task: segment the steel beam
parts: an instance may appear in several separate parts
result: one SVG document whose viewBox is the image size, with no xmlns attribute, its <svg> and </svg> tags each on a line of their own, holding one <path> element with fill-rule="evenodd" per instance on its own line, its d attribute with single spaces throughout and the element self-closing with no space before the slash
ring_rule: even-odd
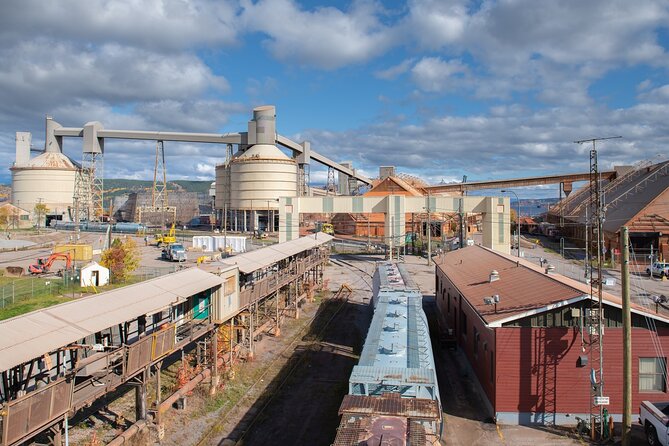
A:
<svg viewBox="0 0 669 446">
<path fill-rule="evenodd" d="M 425 187 L 426 190 L 432 193 L 451 192 L 461 192 L 473 190 L 492 189 L 529 186 L 538 185 L 555 184 L 563 182 L 568 183 L 580 181 L 589 181 L 590 172 L 582 173 L 554 175 L 497 180 L 481 181 L 462 183 L 443 184 Z M 601 178 L 611 180 L 616 179 L 616 171 L 608 171 L 606 172 L 601 172 Z"/>
<path fill-rule="evenodd" d="M 155 140 L 179 142 L 209 143 L 220 144 L 245 144 L 247 140 L 246 132 L 217 134 L 209 133 L 170 132 L 156 131 L 120 130 L 98 129 L 95 135 L 90 137 L 118 139 Z M 371 185 L 371 180 L 363 175 L 358 174 L 352 169 L 347 168 L 312 150 L 310 154 L 310 158 L 328 167 L 354 178 L 367 185 Z M 84 128 L 75 128 L 57 127 L 52 130 L 55 137 L 84 137 Z M 304 147 L 284 136 L 277 134 L 276 143 L 300 154 L 304 153 Z"/>
</svg>

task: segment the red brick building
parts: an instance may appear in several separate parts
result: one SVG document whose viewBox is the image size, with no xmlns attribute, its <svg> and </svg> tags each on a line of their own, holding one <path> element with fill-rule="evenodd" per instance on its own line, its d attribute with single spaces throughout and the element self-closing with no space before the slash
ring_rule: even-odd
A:
<svg viewBox="0 0 669 446">
<path fill-rule="evenodd" d="M 490 412 L 499 422 L 511 424 L 570 424 L 576 422 L 575 416 L 586 417 L 590 412 L 590 365 L 584 362 L 589 350 L 581 316 L 591 301 L 589 286 L 559 275 L 547 274 L 539 266 L 477 246 L 471 246 L 443 255 L 436 263 L 436 298 L 443 330 L 450 330 L 467 359 Z M 669 311 L 649 300 L 650 308 L 634 304 L 632 310 L 632 333 L 633 410 L 637 411 L 641 400 L 668 401 L 665 355 L 669 352 Z M 603 394 L 610 397 L 609 411 L 617 422 L 622 420 L 622 315 L 620 298 L 604 293 L 604 381 Z M 499 295 L 499 303 L 493 306 L 488 298 Z M 490 281 L 493 269 L 498 273 L 498 279 Z"/>
</svg>

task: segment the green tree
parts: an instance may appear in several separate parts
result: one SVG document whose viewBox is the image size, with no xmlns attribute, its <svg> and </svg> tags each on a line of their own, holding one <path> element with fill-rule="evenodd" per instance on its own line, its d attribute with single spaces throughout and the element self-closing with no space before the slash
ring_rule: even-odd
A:
<svg viewBox="0 0 669 446">
<path fill-rule="evenodd" d="M 37 220 L 37 227 L 39 233 L 39 231 L 44 217 L 45 217 L 49 210 L 45 203 L 36 203 L 34 207 L 34 212 L 36 216 Z"/>
<path fill-rule="evenodd" d="M 517 222 L 517 214 L 516 210 L 512 208 L 511 210 L 510 208 L 510 223 L 511 233 L 514 234 L 516 230 Z"/>
<path fill-rule="evenodd" d="M 114 239 L 110 248 L 104 251 L 101 258 L 101 264 L 110 270 L 112 276 L 112 280 L 121 282 L 127 280 L 131 273 L 137 269 L 140 263 L 139 250 L 134 240 L 127 236 L 124 241 L 118 238 Z"/>
<path fill-rule="evenodd" d="M 4 231 L 7 231 L 9 227 L 11 220 L 11 212 L 9 208 L 9 206 L 5 206 L 1 208 L 0 209 L 0 227 L 2 227 Z"/>
</svg>

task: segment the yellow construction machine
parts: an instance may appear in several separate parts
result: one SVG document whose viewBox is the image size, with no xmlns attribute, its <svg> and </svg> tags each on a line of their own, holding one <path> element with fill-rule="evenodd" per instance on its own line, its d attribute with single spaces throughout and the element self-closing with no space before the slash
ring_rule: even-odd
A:
<svg viewBox="0 0 669 446">
<path fill-rule="evenodd" d="M 154 243 L 159 247 L 163 245 L 167 245 L 171 243 L 176 243 L 176 233 L 175 224 L 173 223 L 170 229 L 168 234 L 156 234 L 154 238 Z"/>
</svg>

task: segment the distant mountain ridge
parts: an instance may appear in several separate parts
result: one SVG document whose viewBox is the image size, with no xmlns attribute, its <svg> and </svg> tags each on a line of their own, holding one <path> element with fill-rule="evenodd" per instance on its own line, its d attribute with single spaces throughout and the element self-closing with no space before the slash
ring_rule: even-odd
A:
<svg viewBox="0 0 669 446">
<path fill-rule="evenodd" d="M 110 198 L 135 192 L 150 191 L 153 186 L 153 181 L 125 179 L 104 179 L 104 190 L 105 198 Z M 211 184 L 214 180 L 206 181 L 178 180 L 168 181 L 168 191 L 174 191 L 208 193 Z"/>
</svg>

